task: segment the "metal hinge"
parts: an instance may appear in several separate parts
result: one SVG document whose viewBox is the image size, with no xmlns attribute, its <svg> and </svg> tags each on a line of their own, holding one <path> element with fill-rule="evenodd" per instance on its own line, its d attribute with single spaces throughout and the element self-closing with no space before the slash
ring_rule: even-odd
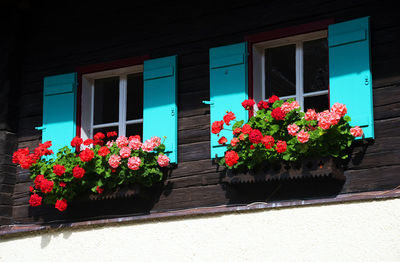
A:
<svg viewBox="0 0 400 262">
<path fill-rule="evenodd" d="M 214 102 L 212 101 L 202 101 L 203 104 L 212 105 L 214 105 Z"/>
<path fill-rule="evenodd" d="M 43 126 L 38 126 L 40 127 L 35 127 L 36 130 L 44 130 L 47 128 Z"/>
</svg>

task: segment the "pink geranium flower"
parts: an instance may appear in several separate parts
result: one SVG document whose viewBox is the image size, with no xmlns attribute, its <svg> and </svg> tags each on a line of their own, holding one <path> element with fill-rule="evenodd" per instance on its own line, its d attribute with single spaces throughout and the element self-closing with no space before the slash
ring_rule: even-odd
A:
<svg viewBox="0 0 400 262">
<path fill-rule="evenodd" d="M 297 139 L 300 143 L 304 143 L 308 142 L 310 136 L 309 133 L 303 130 L 302 130 L 298 133 L 297 134 Z"/>
<path fill-rule="evenodd" d="M 109 162 L 109 164 L 112 168 L 116 168 L 120 165 L 121 157 L 117 155 L 113 154 L 114 155 L 111 155 L 108 162 Z"/>
<path fill-rule="evenodd" d="M 293 136 L 295 136 L 298 131 L 300 128 L 294 123 L 289 125 L 288 124 L 287 129 L 289 134 Z"/>
<path fill-rule="evenodd" d="M 132 170 L 138 170 L 140 168 L 141 160 L 139 157 L 133 156 L 135 157 L 130 157 L 128 160 L 128 164 L 127 162 L 128 168 L 130 168 Z"/>
</svg>

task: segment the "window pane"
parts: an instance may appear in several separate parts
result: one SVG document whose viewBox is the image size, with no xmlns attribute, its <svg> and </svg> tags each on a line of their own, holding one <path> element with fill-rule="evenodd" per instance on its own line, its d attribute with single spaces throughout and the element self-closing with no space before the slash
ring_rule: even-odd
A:
<svg viewBox="0 0 400 262">
<path fill-rule="evenodd" d="M 140 119 L 143 117 L 143 74 L 141 73 L 139 74 L 132 74 L 127 76 L 127 120 L 131 120 Z"/>
<path fill-rule="evenodd" d="M 114 127 L 97 128 L 93 129 L 93 137 L 97 132 L 101 132 L 106 136 L 104 140 L 106 142 L 112 140 L 116 140 L 117 137 L 113 137 L 107 138 L 107 133 L 110 132 L 114 131 L 118 133 L 118 126 L 112 126 Z"/>
<path fill-rule="evenodd" d="M 109 77 L 111 78 L 97 79 L 95 80 L 94 89 L 94 124 L 101 124 L 105 123 L 118 122 L 119 110 L 119 77 Z"/>
<path fill-rule="evenodd" d="M 141 123 L 139 124 L 131 124 L 126 126 L 126 135 L 127 137 L 135 135 L 140 135 L 142 138 L 143 130 L 143 124 Z"/>
<path fill-rule="evenodd" d="M 329 109 L 329 101 L 328 94 L 325 95 L 309 97 L 304 97 L 304 109 L 303 109 L 306 113 L 307 109 L 315 109 L 317 112 L 321 112 L 325 110 Z"/>
<path fill-rule="evenodd" d="M 328 50 L 327 39 L 323 39 L 308 41 L 303 43 L 303 52 L 304 82 L 304 91 L 305 93 L 323 90 L 328 90 L 328 81 L 329 77 L 328 70 Z"/>
<path fill-rule="evenodd" d="M 296 45 L 292 44 L 294 45 L 289 45 L 272 48 L 267 48 L 265 51 L 265 89 L 266 98 L 268 98 L 272 95 L 276 95 L 280 97 L 285 96 L 292 95 L 296 95 L 296 60 L 295 62 Z"/>
</svg>

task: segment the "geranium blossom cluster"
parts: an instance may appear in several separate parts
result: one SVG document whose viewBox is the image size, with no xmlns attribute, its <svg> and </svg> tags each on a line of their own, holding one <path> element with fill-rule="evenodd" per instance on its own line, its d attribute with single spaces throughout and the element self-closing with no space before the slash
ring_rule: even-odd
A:
<svg viewBox="0 0 400 262">
<path fill-rule="evenodd" d="M 328 110 L 318 112 L 313 109 L 308 109 L 305 113 L 301 111 L 299 103 L 292 99 L 285 101 L 280 100 L 278 96 L 272 96 L 266 101 L 260 101 L 256 104 L 254 100 L 250 99 L 243 101 L 242 105 L 245 110 L 253 110 L 256 105 L 258 110 L 248 122 L 238 121 L 231 127 L 233 138 L 229 141 L 225 136 L 219 137 L 218 142 L 227 146 L 227 150 L 220 163 L 230 168 L 251 167 L 265 161 L 295 161 L 309 155 L 330 156 L 345 158 L 347 154 L 344 149 L 350 146 L 354 137 L 360 137 L 364 134 L 359 126 L 351 128 L 349 124 L 350 117 L 346 116 L 347 109 L 344 104 L 336 103 Z M 222 121 L 215 121 L 211 126 L 212 133 L 218 135 L 224 129 L 228 129 L 231 120 L 236 119 L 232 112 L 227 112 Z M 328 141 L 332 139 L 337 139 L 337 145 Z"/>
<path fill-rule="evenodd" d="M 93 193 L 102 194 L 104 190 L 111 191 L 113 186 L 121 183 L 126 184 L 138 183 L 148 187 L 162 179 L 164 173 L 162 168 L 169 166 L 170 160 L 168 156 L 164 154 L 165 147 L 160 138 L 155 136 L 143 142 L 139 135 L 127 137 L 123 136 L 117 137 L 117 132 L 109 132 L 105 134 L 99 132 L 94 135 L 93 139 L 89 138 L 85 140 L 79 137 L 74 137 L 70 143 L 72 149 L 66 146 L 60 150 L 58 156 L 48 157 L 54 153 L 50 149 L 51 140 L 41 144 L 31 152 L 28 148 L 19 149 L 13 155 L 12 162 L 25 169 L 29 169 L 34 183 L 30 188 L 31 196 L 28 203 L 32 206 L 39 206 L 43 203 L 52 205 L 60 211 L 66 210 L 69 202 L 74 196 L 88 191 Z"/>
</svg>

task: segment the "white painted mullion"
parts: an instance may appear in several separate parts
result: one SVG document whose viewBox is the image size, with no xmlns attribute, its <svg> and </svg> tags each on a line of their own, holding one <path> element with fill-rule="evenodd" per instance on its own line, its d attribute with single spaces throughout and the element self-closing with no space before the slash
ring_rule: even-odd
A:
<svg viewBox="0 0 400 262">
<path fill-rule="evenodd" d="M 102 128 L 116 126 L 120 125 L 119 124 L 119 122 L 111 122 L 113 123 L 109 123 L 101 124 L 93 125 L 93 129 Z"/>
<path fill-rule="evenodd" d="M 301 42 L 297 42 L 296 45 L 296 99 L 301 107 L 302 108 L 304 108 L 303 85 L 303 43 Z"/>
<path fill-rule="evenodd" d="M 127 75 L 122 75 L 120 76 L 119 85 L 119 125 L 118 130 L 119 136 L 125 136 L 126 134 L 126 111 L 127 91 Z"/>
<path fill-rule="evenodd" d="M 297 96 L 295 95 L 289 95 L 291 96 L 287 96 L 279 97 L 280 100 L 286 100 L 292 98 L 298 99 L 297 98 Z"/>
<path fill-rule="evenodd" d="M 133 120 L 127 120 L 126 123 L 127 125 L 132 124 L 136 124 L 143 123 L 143 119 L 137 119 Z"/>
<path fill-rule="evenodd" d="M 310 97 L 322 95 L 328 94 L 328 90 L 323 90 L 321 91 L 317 91 L 306 93 L 303 94 L 303 97 Z"/>
</svg>

